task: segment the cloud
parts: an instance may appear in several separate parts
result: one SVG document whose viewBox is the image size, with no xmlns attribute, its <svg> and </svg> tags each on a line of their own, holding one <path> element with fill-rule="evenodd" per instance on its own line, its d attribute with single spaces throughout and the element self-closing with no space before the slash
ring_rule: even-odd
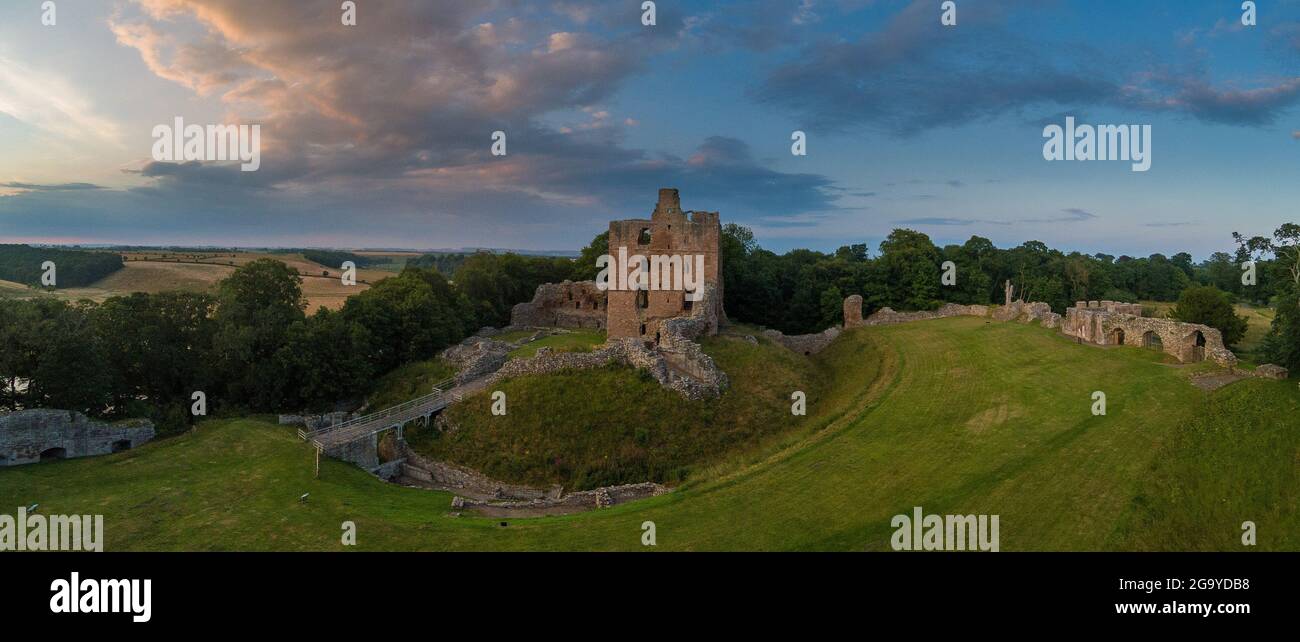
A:
<svg viewBox="0 0 1300 642">
<path fill-rule="evenodd" d="M 1300 77 L 1287 77 L 1231 86 L 1214 86 L 1200 67 L 1176 71 L 1150 66 L 1149 57 L 1095 49 L 1085 43 L 1035 41 L 1008 27 L 1012 10 L 1027 15 L 1042 8 L 993 0 L 982 4 L 980 13 L 965 13 L 960 29 L 946 29 L 939 24 L 931 1 L 914 0 L 878 29 L 851 40 L 820 41 L 810 45 L 790 62 L 774 68 L 752 92 L 756 100 L 792 111 L 808 128 L 835 130 L 863 127 L 905 138 L 931 129 L 957 127 L 1004 116 L 1051 109 L 1090 107 L 1185 114 L 1206 122 L 1246 126 L 1268 125 L 1300 101 Z"/>
<path fill-rule="evenodd" d="M 1091 212 L 1078 208 L 1067 208 L 1060 211 L 1066 215 L 1062 216 L 1036 219 L 1022 219 L 1015 222 L 1020 223 L 1066 223 L 1087 221 L 1098 218 Z"/>
<path fill-rule="evenodd" d="M 727 210 L 732 216 L 793 216 L 835 209 L 840 193 L 821 175 L 775 171 L 756 159 L 745 141 L 708 136 L 685 158 L 624 145 L 627 130 L 640 124 L 632 115 L 608 107 L 620 87 L 646 70 L 648 58 L 684 45 L 690 26 L 680 12 L 661 3 L 657 29 L 645 29 L 612 2 L 521 4 L 508 0 L 449 0 L 445 2 L 379 3 L 365 10 L 356 28 L 321 19 L 318 4 L 248 0 L 136 0 L 111 16 L 108 24 L 118 44 L 136 50 L 150 72 L 224 108 L 224 124 L 261 124 L 262 162 L 258 172 L 239 172 L 236 164 L 149 162 L 127 171 L 148 183 L 86 207 L 129 207 L 150 220 L 168 210 L 211 222 L 246 224 L 252 211 L 266 217 L 311 217 L 313 232 L 341 234 L 356 218 L 337 208 L 348 201 L 369 214 L 368 223 L 413 226 L 447 223 L 498 237 L 568 225 L 646 213 L 627 209 L 648 200 L 661 185 L 681 188 L 689 208 Z M 491 155 L 491 133 L 506 131 L 508 155 Z M 461 243 L 506 245 L 479 237 Z"/>
<path fill-rule="evenodd" d="M 894 221 L 895 224 L 926 226 L 967 226 L 977 224 L 1009 225 L 1012 223 L 1005 221 L 995 221 L 975 219 L 951 218 L 947 217 L 923 217 Z"/>
<path fill-rule="evenodd" d="M 0 55 L 0 112 L 40 131 L 66 142 L 79 143 L 94 141 L 120 144 L 122 131 L 117 123 L 97 113 L 91 102 L 82 92 L 54 73 L 33 68 Z"/>
<path fill-rule="evenodd" d="M 48 184 L 37 184 L 17 182 L 7 182 L 5 183 L 0 183 L 0 188 L 5 188 L 26 191 L 72 191 L 95 190 L 104 189 L 103 187 L 95 184 L 76 182 L 78 183 Z"/>
<path fill-rule="evenodd" d="M 1081 208 L 1067 208 L 1060 211 L 1066 215 L 1046 218 L 1030 218 L 1010 220 L 995 220 L 964 218 L 940 217 L 923 217 L 893 221 L 897 224 L 912 225 L 947 226 L 965 226 L 978 224 L 1003 226 L 1017 224 L 1062 223 L 1071 223 L 1088 221 L 1099 217 Z"/>
</svg>

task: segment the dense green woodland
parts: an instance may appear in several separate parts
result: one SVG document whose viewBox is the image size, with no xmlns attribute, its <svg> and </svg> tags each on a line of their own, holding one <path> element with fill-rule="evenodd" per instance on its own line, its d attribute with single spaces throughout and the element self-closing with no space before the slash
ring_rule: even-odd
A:
<svg viewBox="0 0 1300 642">
<path fill-rule="evenodd" d="M 151 416 L 166 430 L 188 424 L 192 391 L 205 392 L 210 412 L 237 413 L 329 408 L 363 399 L 379 376 L 407 363 L 425 360 L 482 327 L 507 325 L 512 305 L 529 300 L 540 283 L 594 278 L 597 257 L 607 252 L 607 235 L 601 234 L 576 259 L 483 253 L 463 256 L 450 281 L 438 267 L 410 267 L 349 298 L 341 310 L 307 311 L 298 274 L 281 262 L 264 258 L 241 267 L 219 284 L 216 294 L 172 292 L 114 297 L 101 304 L 53 299 L 0 300 L 0 408 L 52 407 L 73 409 L 104 417 Z M 799 249 L 780 255 L 758 247 L 749 229 L 729 223 L 723 233 L 725 307 L 731 319 L 797 333 L 818 331 L 841 322 L 841 302 L 847 294 L 862 293 L 868 313 L 885 306 L 900 310 L 932 309 L 943 303 L 1000 303 L 1003 281 L 1011 280 L 1026 299 L 1049 302 L 1058 313 L 1078 299 L 1179 301 L 1172 314 L 1222 329 L 1229 344 L 1240 338 L 1245 323 L 1232 310 L 1233 299 L 1275 306 L 1276 318 L 1257 358 L 1300 371 L 1300 225 L 1282 225 L 1272 239 L 1236 237 L 1238 248 L 1195 265 L 1187 253 L 1139 258 L 1059 252 L 1034 241 L 1009 249 L 995 248 L 989 240 L 974 236 L 963 245 L 935 246 L 924 233 L 895 229 L 872 257 L 864 244 L 845 246 L 831 254 Z M 957 285 L 942 287 L 939 276 L 945 260 L 957 265 Z M 1242 261 L 1257 261 L 1257 285 L 1242 286 Z M 106 257 L 120 262 L 118 255 L 66 251 L 67 257 Z M 36 265 L 58 251 L 41 249 Z M 22 251 L 8 247 L 6 257 L 23 256 Z M 60 257 L 60 285 L 66 272 Z"/>
<path fill-rule="evenodd" d="M 57 287 L 80 287 L 89 285 L 121 269 L 123 263 L 121 255 L 111 252 L 86 251 L 54 248 L 38 248 L 25 245 L 0 245 L 0 279 L 35 286 L 41 286 L 42 264 L 47 261 L 53 261 L 56 267 Z"/>
</svg>

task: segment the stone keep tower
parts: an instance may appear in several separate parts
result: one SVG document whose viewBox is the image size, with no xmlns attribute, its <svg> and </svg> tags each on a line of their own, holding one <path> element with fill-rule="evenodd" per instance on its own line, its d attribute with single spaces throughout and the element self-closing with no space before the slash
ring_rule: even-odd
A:
<svg viewBox="0 0 1300 642">
<path fill-rule="evenodd" d="M 641 291 L 609 289 L 608 293 L 607 326 L 609 338 L 640 338 L 650 341 L 657 341 L 660 322 L 670 318 L 701 313 L 713 314 L 717 320 L 725 319 L 722 307 L 723 286 L 720 247 L 721 228 L 719 214 L 715 212 L 691 212 L 689 216 L 681 209 L 678 189 L 659 189 L 658 201 L 650 219 L 634 219 L 611 221 L 609 229 L 608 253 L 615 258 L 620 257 L 620 248 L 626 248 L 626 256 L 675 256 L 694 265 L 696 255 L 703 255 L 703 287 L 712 291 L 708 300 L 689 302 L 681 289 Z M 700 310 L 700 305 L 709 305 L 712 310 Z"/>
</svg>

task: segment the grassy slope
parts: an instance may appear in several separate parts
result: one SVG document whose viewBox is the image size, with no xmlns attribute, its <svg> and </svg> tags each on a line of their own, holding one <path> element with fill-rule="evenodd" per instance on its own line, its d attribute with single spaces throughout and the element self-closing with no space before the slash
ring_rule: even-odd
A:
<svg viewBox="0 0 1300 642">
<path fill-rule="evenodd" d="M 454 366 L 438 358 L 427 361 L 406 364 L 386 374 L 376 382 L 375 392 L 367 399 L 367 409 L 378 410 L 402 403 L 431 393 L 433 386 L 451 379 L 455 376 L 456 370 Z"/>
<path fill-rule="evenodd" d="M 733 336 L 706 340 L 705 348 L 732 378 L 733 390 L 721 399 L 693 403 L 662 387 L 647 374 L 618 366 L 509 380 L 492 387 L 506 393 L 508 415 L 492 416 L 489 389 L 450 409 L 449 418 L 461 429 L 441 437 L 408 430 L 408 439 L 416 450 L 440 459 L 466 464 L 503 481 L 544 485 L 558 483 L 573 490 L 649 480 L 676 483 L 688 478 L 692 465 L 807 421 L 790 413 L 790 393 L 799 388 L 811 394 L 822 387 L 823 376 L 805 359 L 767 341 L 755 346 Z M 535 341 L 530 347 L 555 338 L 582 337 L 576 333 Z"/>
<path fill-rule="evenodd" d="M 357 521 L 360 549 L 638 549 L 642 520 L 656 521 L 660 550 L 745 549 L 888 550 L 889 518 L 919 504 L 928 513 L 999 513 L 1002 550 L 1185 549 L 1220 548 L 1237 551 L 1240 522 L 1250 518 L 1259 525 L 1259 549 L 1299 549 L 1296 500 L 1300 395 L 1292 382 L 1245 381 L 1208 395 L 1186 384 L 1183 370 L 1160 364 L 1138 349 L 1101 350 L 1074 344 L 1043 328 L 959 318 L 849 332 L 815 361 L 841 374 L 811 401 L 807 424 L 768 443 L 789 448 L 746 453 L 667 496 L 574 516 L 511 521 L 504 529 L 497 520 L 447 517 L 448 495 L 386 485 L 345 464 L 324 460 L 321 480 L 311 480 L 311 450 L 285 429 L 250 420 L 205 423 L 197 432 L 113 456 L 0 470 L 0 507 L 40 502 L 44 513 L 102 512 L 110 549 L 337 549 L 340 522 Z M 1109 395 L 1106 417 L 1091 416 L 1091 393 L 1099 388 Z M 310 490 L 312 499 L 303 506 L 296 497 Z"/>
</svg>

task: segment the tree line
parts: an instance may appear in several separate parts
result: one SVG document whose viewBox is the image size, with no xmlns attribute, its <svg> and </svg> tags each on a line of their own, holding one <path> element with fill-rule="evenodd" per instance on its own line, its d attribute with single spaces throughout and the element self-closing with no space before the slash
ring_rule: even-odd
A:
<svg viewBox="0 0 1300 642">
<path fill-rule="evenodd" d="M 46 261 L 55 263 L 56 287 L 80 287 L 92 284 L 122 268 L 123 260 L 119 254 L 112 252 L 88 251 L 54 248 L 39 248 L 26 245 L 8 245 L 0 245 L 0 279 L 39 287 L 45 270 L 42 266 Z"/>
<path fill-rule="evenodd" d="M 212 412 L 265 412 L 332 409 L 340 402 L 360 403 L 377 377 L 407 362 L 426 360 L 486 325 L 506 325 L 512 304 L 529 299 L 540 283 L 571 278 L 575 265 L 571 259 L 483 254 L 470 257 L 456 272 L 454 284 L 435 269 L 410 267 L 348 298 L 341 309 L 307 312 L 299 274 L 279 260 L 261 258 L 238 268 L 211 293 L 186 292 L 140 293 L 113 297 L 99 304 L 89 301 L 70 303 L 49 296 L 28 300 L 0 300 L 0 409 L 44 407 L 71 409 L 106 418 L 147 416 L 163 430 L 178 430 L 192 421 L 193 392 L 202 392 Z"/>
<path fill-rule="evenodd" d="M 1147 301 L 1180 302 L 1171 313 L 1182 320 L 1220 328 L 1229 346 L 1244 336 L 1246 321 L 1234 313 L 1232 303 L 1239 301 L 1276 309 L 1270 333 L 1260 349 L 1259 359 L 1300 370 L 1300 226 L 1288 223 L 1278 227 L 1271 238 L 1234 236 L 1236 248 L 1214 254 L 1197 264 L 1189 253 L 1140 257 L 1062 252 L 1035 240 L 1002 250 L 988 239 L 974 235 L 964 243 L 936 246 L 926 234 L 906 229 L 892 230 L 872 257 L 866 244 L 845 245 L 830 253 L 798 248 L 780 255 L 760 247 L 747 227 L 725 224 L 721 241 L 725 308 L 730 319 L 771 327 L 793 335 L 814 332 L 842 323 L 842 300 L 851 293 L 864 296 L 864 315 L 888 306 L 896 310 L 932 310 L 947 302 L 963 304 L 1001 304 L 1006 281 L 1013 283 L 1016 298 L 1048 303 L 1057 314 L 1081 300 Z M 944 287 L 940 279 L 946 261 L 956 267 L 956 284 Z"/>
</svg>

